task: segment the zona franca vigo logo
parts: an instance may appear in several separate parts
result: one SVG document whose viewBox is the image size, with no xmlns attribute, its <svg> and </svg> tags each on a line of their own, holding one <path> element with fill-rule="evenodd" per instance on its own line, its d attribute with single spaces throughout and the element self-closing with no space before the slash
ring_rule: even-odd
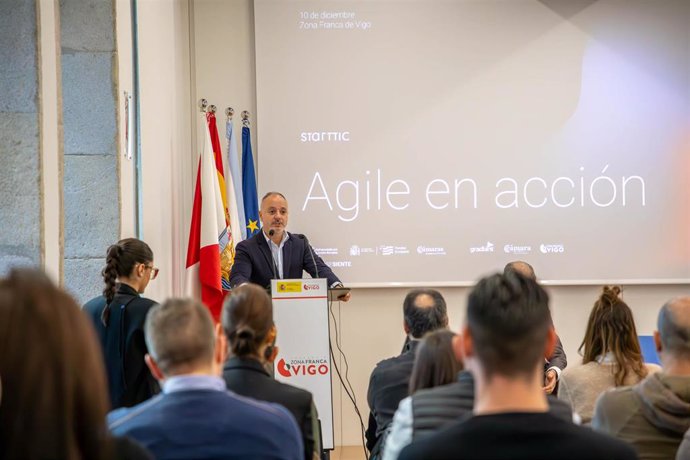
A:
<svg viewBox="0 0 690 460">
<path fill-rule="evenodd" d="M 325 359 L 291 359 L 287 363 L 285 359 L 281 358 L 277 364 L 277 369 L 279 374 L 284 377 L 303 376 L 327 375 L 329 371 L 328 361 Z"/>
</svg>

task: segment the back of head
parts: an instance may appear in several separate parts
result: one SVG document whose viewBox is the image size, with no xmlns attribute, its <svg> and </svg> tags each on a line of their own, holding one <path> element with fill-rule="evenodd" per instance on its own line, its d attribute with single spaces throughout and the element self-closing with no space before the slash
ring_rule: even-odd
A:
<svg viewBox="0 0 690 460">
<path fill-rule="evenodd" d="M 222 324 L 229 343 L 230 351 L 233 356 L 244 357 L 259 357 L 259 350 L 273 326 L 272 308 L 271 299 L 262 287 L 252 284 L 245 284 L 233 290 L 226 300 L 222 312 Z"/>
<path fill-rule="evenodd" d="M 453 351 L 452 341 L 455 334 L 448 329 L 442 329 L 431 332 L 424 336 L 416 351 L 415 361 L 412 370 L 409 387 L 409 395 L 421 389 L 434 387 L 448 384 L 456 380 L 457 374 L 462 368 L 462 363 L 458 362 Z"/>
<path fill-rule="evenodd" d="M 100 348 L 89 320 L 72 298 L 53 284 L 48 277 L 39 271 L 23 269 L 11 271 L 8 277 L 0 281 L 0 371 L 3 395 L 0 407 L 0 459 L 33 458 L 96 459 L 109 458 L 110 451 L 105 444 L 107 431 L 105 421 L 108 408 L 105 374 Z"/>
<path fill-rule="evenodd" d="M 536 280 L 536 275 L 533 268 L 529 263 L 522 261 L 512 261 L 507 264 L 504 268 L 504 275 L 511 273 L 518 273 L 524 276 L 533 280 Z"/>
<path fill-rule="evenodd" d="M 659 313 L 657 327 L 662 346 L 662 352 L 671 355 L 679 360 L 690 361 L 690 297 L 680 297 L 667 302 L 661 309 Z"/>
<path fill-rule="evenodd" d="M 584 364 L 595 361 L 610 352 L 615 359 L 614 375 L 616 387 L 623 384 L 627 376 L 632 371 L 640 377 L 646 376 L 647 371 L 644 365 L 632 312 L 626 303 L 620 298 L 621 290 L 620 286 L 604 286 L 599 297 L 595 302 L 589 317 L 584 339 L 580 347 Z"/>
<path fill-rule="evenodd" d="M 117 279 L 120 277 L 126 277 L 130 275 L 137 264 L 145 264 L 153 262 L 153 254 L 149 246 L 144 242 L 135 238 L 128 238 L 119 241 L 108 248 L 106 255 L 106 264 L 102 272 L 105 285 L 103 293 L 108 305 L 112 301 L 116 291 Z M 106 307 L 103 312 L 102 319 L 104 324 L 108 325 L 109 307 Z"/>
<path fill-rule="evenodd" d="M 171 376 L 185 374 L 208 368 L 213 362 L 215 342 L 213 321 L 207 308 L 197 301 L 190 299 L 170 299 L 162 304 L 152 307 L 147 316 L 145 324 L 145 338 L 149 353 L 156 362 L 161 371 L 166 377 Z"/>
<path fill-rule="evenodd" d="M 445 300 L 441 294 L 437 291 L 432 289 L 418 289 L 409 292 L 405 297 L 403 306 L 404 320 L 409 330 L 409 334 L 414 338 L 422 338 L 426 333 L 443 328 L 447 328 L 448 324 L 447 309 Z"/>
<path fill-rule="evenodd" d="M 532 373 L 539 362 L 542 362 L 548 332 L 551 326 L 548 295 L 536 281 L 513 271 L 503 275 L 497 274 L 481 279 L 469 295 L 467 311 L 467 325 L 472 337 L 474 351 L 481 364 L 486 377 L 490 378 L 494 375 L 503 375 L 511 378 Z"/>
</svg>

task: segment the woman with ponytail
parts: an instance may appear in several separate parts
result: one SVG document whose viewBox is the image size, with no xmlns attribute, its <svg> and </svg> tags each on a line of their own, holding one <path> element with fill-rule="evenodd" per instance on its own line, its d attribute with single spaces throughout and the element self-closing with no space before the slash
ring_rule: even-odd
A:
<svg viewBox="0 0 690 460">
<path fill-rule="evenodd" d="M 103 348 L 106 366 L 112 409 L 133 406 L 149 398 L 159 390 L 158 384 L 145 364 L 144 359 L 147 349 L 144 337 L 144 324 L 147 313 L 156 302 L 140 296 L 145 290 L 150 280 L 155 279 L 159 270 L 153 266 L 153 254 L 149 246 L 142 241 L 134 238 L 127 238 L 107 248 L 106 265 L 102 272 L 105 285 L 103 292 L 104 305 L 100 309 L 92 308 L 93 300 L 83 308 L 91 316 Z"/>
<path fill-rule="evenodd" d="M 569 368 L 564 371 L 559 382 L 558 397 L 571 405 L 574 412 L 579 414 L 584 424 L 588 425 L 591 421 L 596 400 L 600 394 L 611 388 L 636 384 L 650 373 L 661 370 L 658 365 L 644 363 L 632 313 L 629 307 L 621 298 L 621 288 L 617 286 L 604 286 L 601 294 L 595 303 L 590 314 L 584 338 L 578 352 L 583 356 L 582 365 Z"/>
<path fill-rule="evenodd" d="M 316 411 L 311 392 L 275 381 L 265 367 L 272 366 L 278 352 L 275 342 L 277 332 L 273 321 L 271 300 L 264 288 L 253 284 L 245 284 L 233 290 L 226 299 L 222 312 L 222 326 L 228 339 L 230 357 L 224 366 L 223 375 L 229 390 L 241 395 L 264 401 L 281 404 L 293 414 L 301 431 L 305 450 L 305 459 L 320 458 L 320 451 Z"/>
</svg>

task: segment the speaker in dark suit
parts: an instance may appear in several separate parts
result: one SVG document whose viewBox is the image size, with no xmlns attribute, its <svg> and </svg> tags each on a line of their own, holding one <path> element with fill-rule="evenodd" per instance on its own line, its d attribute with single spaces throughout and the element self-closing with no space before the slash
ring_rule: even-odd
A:
<svg viewBox="0 0 690 460">
<path fill-rule="evenodd" d="M 277 192 L 269 192 L 262 198 L 259 216 L 263 226 L 255 235 L 237 245 L 235 257 L 230 276 L 230 284 L 232 288 L 248 282 L 270 289 L 271 279 L 302 279 L 304 270 L 315 278 L 326 278 L 329 288 L 342 284 L 339 279 L 320 257 L 312 249 L 306 236 L 286 231 L 288 219 L 288 204 L 284 196 Z M 349 292 L 342 300 L 349 301 Z"/>
<path fill-rule="evenodd" d="M 329 287 L 339 284 L 340 280 L 318 255 L 312 251 L 311 253 L 306 239 L 303 235 L 285 232 L 286 238 L 280 249 L 282 261 L 282 270 L 278 269 L 278 265 L 274 260 L 269 244 L 269 239 L 261 229 L 256 235 L 242 242 L 237 245 L 234 263 L 231 270 L 230 279 L 230 284 L 233 288 L 244 283 L 250 282 L 268 288 L 272 279 L 302 279 L 304 270 L 312 277 L 326 278 Z"/>
</svg>

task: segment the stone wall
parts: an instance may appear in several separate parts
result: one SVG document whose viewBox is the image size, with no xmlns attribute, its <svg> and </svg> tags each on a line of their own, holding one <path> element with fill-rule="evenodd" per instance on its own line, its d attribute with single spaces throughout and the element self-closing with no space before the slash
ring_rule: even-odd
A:
<svg viewBox="0 0 690 460">
<path fill-rule="evenodd" d="M 105 261 L 104 256 L 108 246 L 119 239 L 120 211 L 118 180 L 116 92 L 116 48 L 114 30 L 114 13 L 112 0 L 60 0 L 62 90 L 64 133 L 64 284 L 82 303 L 102 291 L 101 270 Z"/>
<path fill-rule="evenodd" d="M 36 6 L 35 1 L 23 0 L 2 0 L 0 6 L 0 276 L 14 266 L 36 266 L 41 264 L 41 237 L 40 176 L 38 78 Z"/>
</svg>

